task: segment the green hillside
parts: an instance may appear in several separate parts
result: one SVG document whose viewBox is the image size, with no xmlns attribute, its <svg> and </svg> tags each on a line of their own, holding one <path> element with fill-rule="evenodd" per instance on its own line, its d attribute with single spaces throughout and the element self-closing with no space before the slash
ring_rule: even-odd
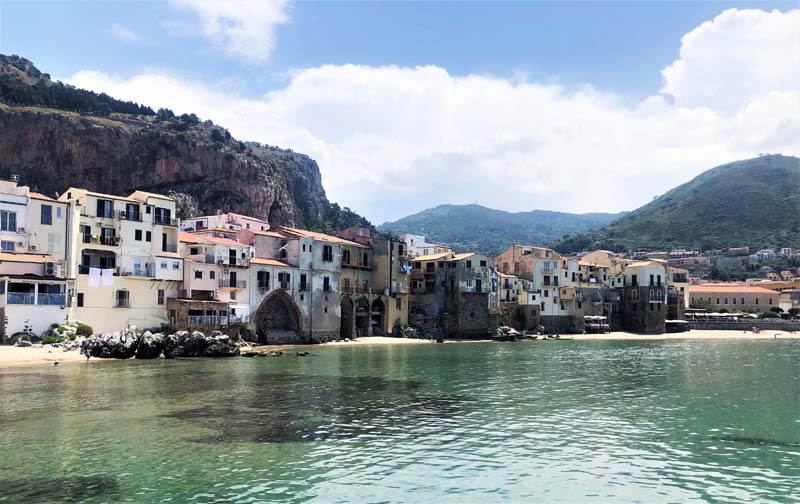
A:
<svg viewBox="0 0 800 504">
<path fill-rule="evenodd" d="M 582 235 L 570 237 L 555 244 L 557 250 L 567 253 L 600 248 L 618 251 L 687 248 L 708 250 L 737 246 L 761 247 L 800 246 L 800 158 L 780 155 L 765 155 L 757 158 L 730 163 L 713 168 L 605 227 Z"/>
<path fill-rule="evenodd" d="M 538 210 L 514 213 L 473 205 L 443 205 L 379 226 L 379 231 L 395 234 L 408 233 L 424 235 L 427 241 L 449 245 L 458 251 L 477 251 L 489 254 L 499 253 L 513 243 L 540 245 L 559 239 L 568 234 L 581 233 L 607 224 L 623 214 L 590 213 L 586 214 L 573 214 Z"/>
</svg>

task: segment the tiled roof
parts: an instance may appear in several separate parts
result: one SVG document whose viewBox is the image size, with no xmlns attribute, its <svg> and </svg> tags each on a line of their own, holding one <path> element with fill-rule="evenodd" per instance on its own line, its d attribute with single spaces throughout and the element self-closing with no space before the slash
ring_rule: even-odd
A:
<svg viewBox="0 0 800 504">
<path fill-rule="evenodd" d="M 250 261 L 251 264 L 267 265 L 271 266 L 292 267 L 291 265 L 275 259 L 259 258 L 252 258 Z"/>
<path fill-rule="evenodd" d="M 57 201 L 52 198 L 47 196 L 40 193 L 31 191 L 30 193 L 29 191 L 29 196 L 30 198 L 39 199 L 50 201 Z"/>
<path fill-rule="evenodd" d="M 455 261 L 462 260 L 475 255 L 475 253 L 473 252 L 468 252 L 464 253 L 460 253 L 454 254 L 454 256 L 448 261 Z"/>
<path fill-rule="evenodd" d="M 11 262 L 37 263 L 58 262 L 54 257 L 47 255 L 20 253 L 0 252 L 0 262 L 6 261 Z"/>
<path fill-rule="evenodd" d="M 270 230 L 266 231 L 258 230 L 250 230 L 253 234 L 257 235 L 273 237 L 278 238 L 288 238 L 283 234 L 279 232 Z"/>
<path fill-rule="evenodd" d="M 437 260 L 445 257 L 450 255 L 450 252 L 441 252 L 443 253 L 425 255 L 416 257 L 410 260 L 417 262 L 418 261 L 426 261 Z"/>
<path fill-rule="evenodd" d="M 182 232 L 180 234 L 180 241 L 185 243 L 204 244 L 216 244 L 232 246 L 238 246 L 245 247 L 246 245 L 229 239 Z"/>
<path fill-rule="evenodd" d="M 310 237 L 316 240 L 343 245 L 352 246 L 363 248 L 370 248 L 365 245 L 355 242 L 337 237 L 332 235 L 294 228 L 283 226 L 278 226 L 277 230 L 285 233 L 289 235 L 294 235 L 300 237 Z"/>
<path fill-rule="evenodd" d="M 135 199 L 138 197 L 144 197 L 145 199 L 149 197 L 166 200 L 169 201 L 173 201 L 173 199 L 167 196 L 150 192 L 138 190 L 130 194 L 129 198 Z"/>
</svg>

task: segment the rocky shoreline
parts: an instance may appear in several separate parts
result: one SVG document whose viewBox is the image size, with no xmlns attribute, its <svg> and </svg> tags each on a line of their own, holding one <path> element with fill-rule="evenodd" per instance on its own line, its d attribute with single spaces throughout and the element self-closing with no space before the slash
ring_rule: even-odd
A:
<svg viewBox="0 0 800 504">
<path fill-rule="evenodd" d="M 191 332 L 179 331 L 173 334 L 152 333 L 148 331 L 141 332 L 134 328 L 102 335 L 92 335 L 79 342 L 81 354 L 87 357 L 125 359 L 133 357 L 139 359 L 154 359 L 162 356 L 167 359 L 179 357 L 231 357 L 240 355 L 240 343 L 216 330 L 209 337 L 198 331 Z"/>
</svg>

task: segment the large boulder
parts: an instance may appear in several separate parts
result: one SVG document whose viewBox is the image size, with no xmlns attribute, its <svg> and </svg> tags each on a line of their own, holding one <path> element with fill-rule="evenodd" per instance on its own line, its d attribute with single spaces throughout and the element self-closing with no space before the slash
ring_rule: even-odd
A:
<svg viewBox="0 0 800 504">
<path fill-rule="evenodd" d="M 137 347 L 135 357 L 138 359 L 151 359 L 158 358 L 161 354 L 164 348 L 164 339 L 163 335 L 159 333 L 153 334 L 149 331 L 145 331 L 140 338 Z"/>
<path fill-rule="evenodd" d="M 19 337 L 14 344 L 14 346 L 19 347 L 30 347 L 33 345 L 30 341 L 20 338 Z"/>
<path fill-rule="evenodd" d="M 183 351 L 184 356 L 191 357 L 201 356 L 204 355 L 205 351 L 209 344 L 209 339 L 201 332 L 197 331 L 193 331 L 189 336 L 185 338 L 183 345 L 184 353 Z"/>
<path fill-rule="evenodd" d="M 188 334 L 186 331 L 179 331 L 173 334 L 165 336 L 163 340 L 163 351 L 165 358 L 173 358 L 183 356 L 183 342 Z"/>
<path fill-rule="evenodd" d="M 205 350 L 204 355 L 210 357 L 230 357 L 239 355 L 240 351 L 240 347 L 239 343 L 233 340 L 228 336 L 223 334 L 216 330 L 208 340 L 209 343 Z"/>
</svg>

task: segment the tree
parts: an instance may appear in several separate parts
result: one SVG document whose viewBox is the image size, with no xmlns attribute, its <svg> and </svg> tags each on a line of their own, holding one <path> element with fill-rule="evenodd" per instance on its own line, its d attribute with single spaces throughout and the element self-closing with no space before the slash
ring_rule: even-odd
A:
<svg viewBox="0 0 800 504">
<path fill-rule="evenodd" d="M 213 142 L 217 142 L 224 143 L 225 141 L 225 136 L 221 133 L 219 129 L 212 129 L 211 134 L 211 139 Z"/>
<path fill-rule="evenodd" d="M 783 309 L 779 307 L 773 307 L 769 309 L 771 310 L 769 311 L 776 313 L 776 314 L 780 314 L 783 313 Z"/>
</svg>

